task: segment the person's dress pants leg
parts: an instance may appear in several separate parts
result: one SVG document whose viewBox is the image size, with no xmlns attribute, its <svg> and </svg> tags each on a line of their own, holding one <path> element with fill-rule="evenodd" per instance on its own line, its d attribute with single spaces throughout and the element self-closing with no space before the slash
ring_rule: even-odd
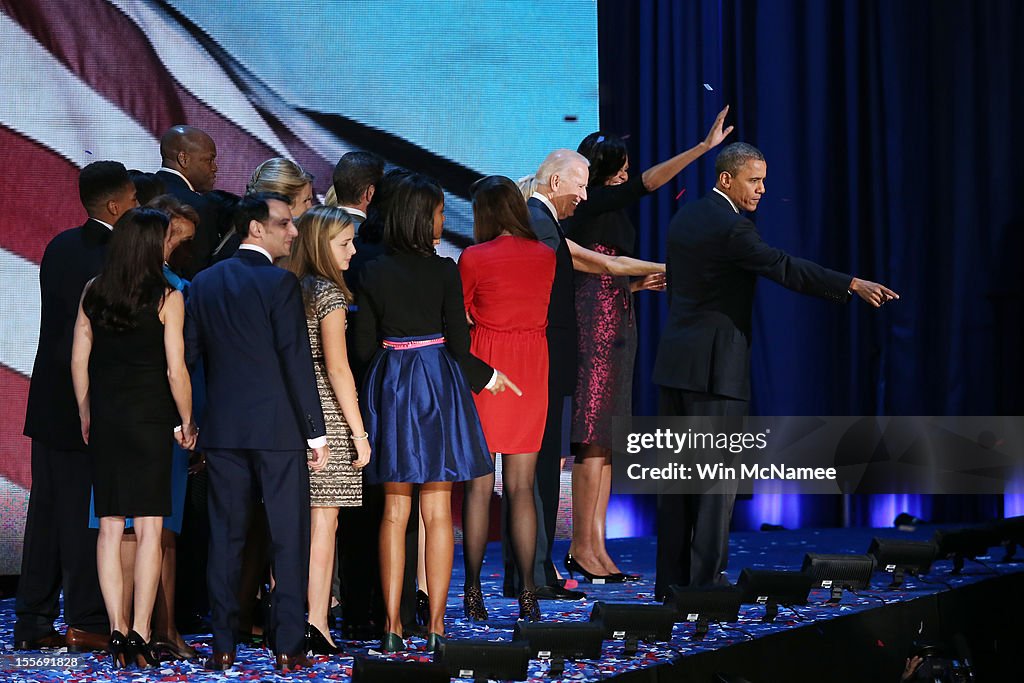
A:
<svg viewBox="0 0 1024 683">
<path fill-rule="evenodd" d="M 109 628 L 98 580 L 96 561 L 97 530 L 88 527 L 92 472 L 91 459 L 87 451 L 53 449 L 37 440 L 32 441 L 32 485 L 26 522 L 21 573 L 15 607 L 17 619 L 14 630 L 14 641 L 33 640 L 49 633 L 59 612 L 59 598 L 62 587 L 64 595 L 64 618 L 66 625 L 97 633 L 107 633 Z"/>
<path fill-rule="evenodd" d="M 728 482 L 732 491 L 710 494 L 658 494 L 658 538 L 655 595 L 660 598 L 666 595 L 670 585 L 705 586 L 725 582 L 724 573 L 727 566 L 729 529 L 738 482 Z M 698 416 L 741 417 L 748 414 L 749 404 L 745 401 L 718 395 L 661 387 L 659 399 L 659 413 L 664 416 Z"/>
</svg>

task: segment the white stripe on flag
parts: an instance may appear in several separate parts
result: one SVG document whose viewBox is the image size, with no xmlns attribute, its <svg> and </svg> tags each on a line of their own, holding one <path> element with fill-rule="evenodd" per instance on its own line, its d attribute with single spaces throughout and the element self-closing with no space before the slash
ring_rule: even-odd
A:
<svg viewBox="0 0 1024 683">
<path fill-rule="evenodd" d="M 27 377 L 31 375 L 32 368 L 37 347 L 40 321 L 39 266 L 5 249 L 0 249 L 0 296 L 4 299 L 3 318 L 0 328 L 0 363 Z"/>
<path fill-rule="evenodd" d="M 108 0 L 139 26 L 168 72 L 185 88 L 205 104 L 233 123 L 269 146 L 282 156 L 292 158 L 287 148 L 223 70 L 195 40 L 188 32 L 175 22 L 168 20 L 164 13 L 147 2 L 135 0 Z"/>
<path fill-rule="evenodd" d="M 158 143 L 150 133 L 113 103 L 98 94 L 54 57 L 18 24 L 6 14 L 0 12 L 0 72 L 3 76 L 3 95 L 0 99 L 0 123 L 45 146 L 80 167 L 101 159 L 117 159 L 130 168 L 154 168 L 159 162 Z"/>
</svg>

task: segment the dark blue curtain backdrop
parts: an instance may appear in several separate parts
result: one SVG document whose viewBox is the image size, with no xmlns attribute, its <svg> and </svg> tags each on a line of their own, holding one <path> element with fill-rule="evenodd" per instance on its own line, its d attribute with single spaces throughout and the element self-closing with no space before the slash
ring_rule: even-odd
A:
<svg viewBox="0 0 1024 683">
<path fill-rule="evenodd" d="M 857 300 L 843 307 L 795 294 L 762 279 L 755 308 L 752 413 L 766 415 L 869 415 L 1022 414 L 1024 279 L 1021 272 L 1024 182 L 1024 3 L 1017 1 L 748 0 L 626 1 L 598 0 L 602 129 L 628 136 L 632 169 L 638 172 L 702 140 L 717 111 L 728 102 L 736 130 L 727 142 L 742 140 L 758 146 L 767 157 L 767 192 L 754 219 L 765 239 L 795 255 L 893 287 L 903 298 L 877 311 Z M 737 505 L 738 528 L 768 522 L 790 525 L 889 524 L 902 509 L 936 521 L 971 520 L 1024 512 L 1021 496 L 1000 497 L 884 496 L 865 498 L 763 496 Z M 641 257 L 663 260 L 668 221 L 681 204 L 698 199 L 714 185 L 712 152 L 635 210 Z M 639 294 L 640 335 L 635 414 L 656 414 L 656 392 L 649 379 L 666 306 L 664 295 Z M 616 498 L 611 521 L 633 533 L 650 533 L 651 500 Z"/>
</svg>

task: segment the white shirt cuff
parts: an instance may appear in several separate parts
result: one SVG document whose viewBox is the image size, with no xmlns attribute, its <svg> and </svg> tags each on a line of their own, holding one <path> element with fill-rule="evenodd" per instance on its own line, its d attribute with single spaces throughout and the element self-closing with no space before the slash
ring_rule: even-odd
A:
<svg viewBox="0 0 1024 683">
<path fill-rule="evenodd" d="M 307 442 L 309 449 L 314 449 L 323 447 L 327 445 L 327 435 L 312 439 L 308 439 Z"/>
<path fill-rule="evenodd" d="M 497 380 L 498 374 L 498 370 L 494 369 L 490 381 L 485 385 L 484 389 L 489 390 L 493 387 Z"/>
</svg>

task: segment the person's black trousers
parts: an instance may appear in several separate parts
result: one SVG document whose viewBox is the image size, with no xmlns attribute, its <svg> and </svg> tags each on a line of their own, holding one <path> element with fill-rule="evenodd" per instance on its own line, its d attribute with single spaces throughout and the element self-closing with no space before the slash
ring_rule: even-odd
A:
<svg viewBox="0 0 1024 683">
<path fill-rule="evenodd" d="M 64 621 L 69 626 L 96 633 L 109 633 L 109 625 L 98 581 L 96 558 L 97 530 L 88 527 L 92 477 L 91 458 L 87 451 L 53 449 L 37 440 L 32 440 L 32 482 L 25 528 L 22 564 L 15 605 L 16 620 L 14 631 L 14 641 L 32 641 L 50 633 L 59 612 L 59 599 L 62 588 L 64 596 Z"/>
<path fill-rule="evenodd" d="M 726 582 L 724 572 L 727 566 L 729 531 L 738 482 L 729 482 L 733 485 L 730 493 L 698 494 L 658 494 L 657 515 L 658 523 L 655 597 L 660 600 L 666 596 L 671 585 L 694 586 L 706 586 Z M 743 417 L 749 413 L 749 402 L 717 395 L 660 387 L 659 412 L 662 416 L 700 416 Z"/>
</svg>

